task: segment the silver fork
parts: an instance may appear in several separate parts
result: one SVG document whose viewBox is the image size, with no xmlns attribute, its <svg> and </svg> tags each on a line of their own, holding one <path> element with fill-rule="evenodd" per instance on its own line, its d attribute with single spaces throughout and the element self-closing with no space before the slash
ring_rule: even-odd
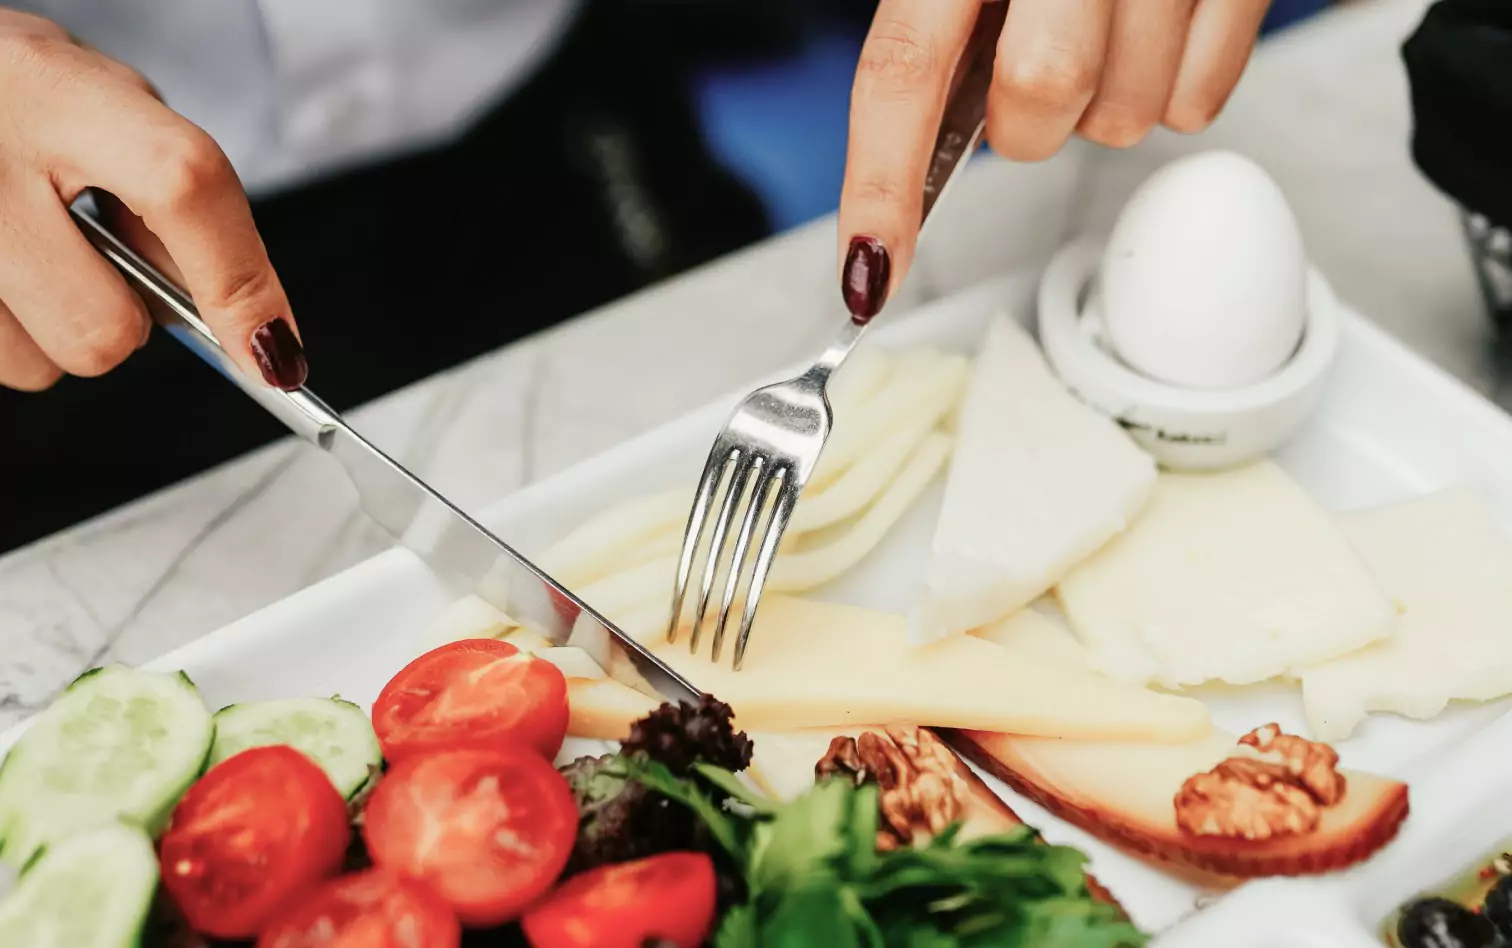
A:
<svg viewBox="0 0 1512 948">
<path fill-rule="evenodd" d="M 676 577 L 667 639 L 676 642 L 691 577 L 709 515 L 722 485 L 725 489 L 703 569 L 689 647 L 696 654 L 702 636 L 713 590 L 724 556 L 724 547 L 739 506 L 749 493 L 726 576 L 710 657 L 719 660 L 729 618 L 761 514 L 771 504 L 745 598 L 733 662 L 735 671 L 741 668 L 762 591 L 793 510 L 818 461 L 832 428 L 832 410 L 827 395 L 828 381 L 857 345 L 871 319 L 852 318 L 812 367 L 796 378 L 756 390 L 739 405 L 710 450 L 686 528 Z M 997 38 L 1003 26 L 1008 1 L 984 3 L 953 80 L 924 189 L 922 219 L 926 221 L 944 191 L 981 140 L 985 127 L 987 93 L 991 82 Z"/>
</svg>

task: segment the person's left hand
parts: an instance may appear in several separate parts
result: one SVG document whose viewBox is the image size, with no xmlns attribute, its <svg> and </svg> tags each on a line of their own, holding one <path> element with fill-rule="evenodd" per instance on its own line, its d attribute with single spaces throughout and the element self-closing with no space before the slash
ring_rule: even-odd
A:
<svg viewBox="0 0 1512 948">
<path fill-rule="evenodd" d="M 996 68 L 988 105 L 988 139 L 995 150 L 1011 160 L 1038 161 L 1054 156 L 1073 134 L 1113 147 L 1131 147 L 1159 124 L 1187 134 L 1204 129 L 1225 105 L 1250 56 L 1270 0 L 1012 0 L 996 52 Z M 849 147 L 839 214 L 843 290 L 848 308 L 860 319 L 875 315 L 910 266 L 920 223 L 923 184 L 953 72 L 984 0 L 880 0 L 859 61 L 852 96 Z"/>
</svg>

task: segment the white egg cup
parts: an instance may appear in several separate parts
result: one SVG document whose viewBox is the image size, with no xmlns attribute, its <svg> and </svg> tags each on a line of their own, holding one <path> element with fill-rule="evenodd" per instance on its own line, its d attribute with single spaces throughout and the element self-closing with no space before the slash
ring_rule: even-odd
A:
<svg viewBox="0 0 1512 948">
<path fill-rule="evenodd" d="M 1112 351 L 1105 334 L 1095 282 L 1104 242 L 1083 238 L 1066 245 L 1054 257 L 1042 277 L 1038 293 L 1038 334 L 1048 361 L 1066 386 L 1087 404 L 1118 422 L 1162 466 L 1172 470 L 1209 471 L 1237 466 L 1270 454 L 1297 430 L 1314 407 L 1339 346 L 1340 318 L 1338 302 L 1324 278 L 1311 266 L 1307 275 L 1307 309 L 1303 338 L 1287 362 L 1272 375 L 1255 384 L 1228 390 L 1189 389 L 1159 381 L 1130 368 Z"/>
</svg>

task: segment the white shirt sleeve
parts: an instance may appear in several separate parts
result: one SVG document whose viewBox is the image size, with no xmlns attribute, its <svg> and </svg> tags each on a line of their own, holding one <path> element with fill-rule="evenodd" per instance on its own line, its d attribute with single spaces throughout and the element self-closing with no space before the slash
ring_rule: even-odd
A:
<svg viewBox="0 0 1512 948">
<path fill-rule="evenodd" d="M 447 139 L 530 74 L 556 45 L 575 14 L 578 0 L 10 0 L 8 4 L 53 18 L 86 41 L 150 77 L 170 105 L 213 135 L 230 157 L 250 192 L 269 191 L 354 164 Z"/>
</svg>

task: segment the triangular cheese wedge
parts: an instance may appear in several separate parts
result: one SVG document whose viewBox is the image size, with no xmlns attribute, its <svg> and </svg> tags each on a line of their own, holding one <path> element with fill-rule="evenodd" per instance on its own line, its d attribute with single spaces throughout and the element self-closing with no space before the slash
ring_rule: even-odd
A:
<svg viewBox="0 0 1512 948">
<path fill-rule="evenodd" d="M 1118 534 L 1143 506 L 1156 479 L 1156 465 L 1115 423 L 1078 402 L 1052 373 L 1035 343 L 1018 323 L 1005 315 L 991 325 L 961 411 L 958 435 L 928 567 L 910 619 L 910 638 L 918 645 L 963 633 L 1008 615 L 1048 591 L 1070 568 Z"/>
<path fill-rule="evenodd" d="M 741 671 L 733 671 L 727 651 L 720 662 L 710 661 L 707 641 L 698 656 L 689 653 L 686 631 L 674 645 L 652 635 L 644 644 L 695 685 L 733 706 L 739 725 L 746 730 L 788 730 L 810 727 L 844 727 L 867 723 L 905 723 L 923 726 L 959 727 L 1088 740 L 1188 741 L 1206 734 L 1210 724 L 1206 707 L 1196 700 L 1153 692 L 1059 664 L 1015 655 L 992 643 L 963 635 L 920 649 L 910 646 L 903 617 L 856 607 L 768 595 L 763 599 Z"/>
</svg>

